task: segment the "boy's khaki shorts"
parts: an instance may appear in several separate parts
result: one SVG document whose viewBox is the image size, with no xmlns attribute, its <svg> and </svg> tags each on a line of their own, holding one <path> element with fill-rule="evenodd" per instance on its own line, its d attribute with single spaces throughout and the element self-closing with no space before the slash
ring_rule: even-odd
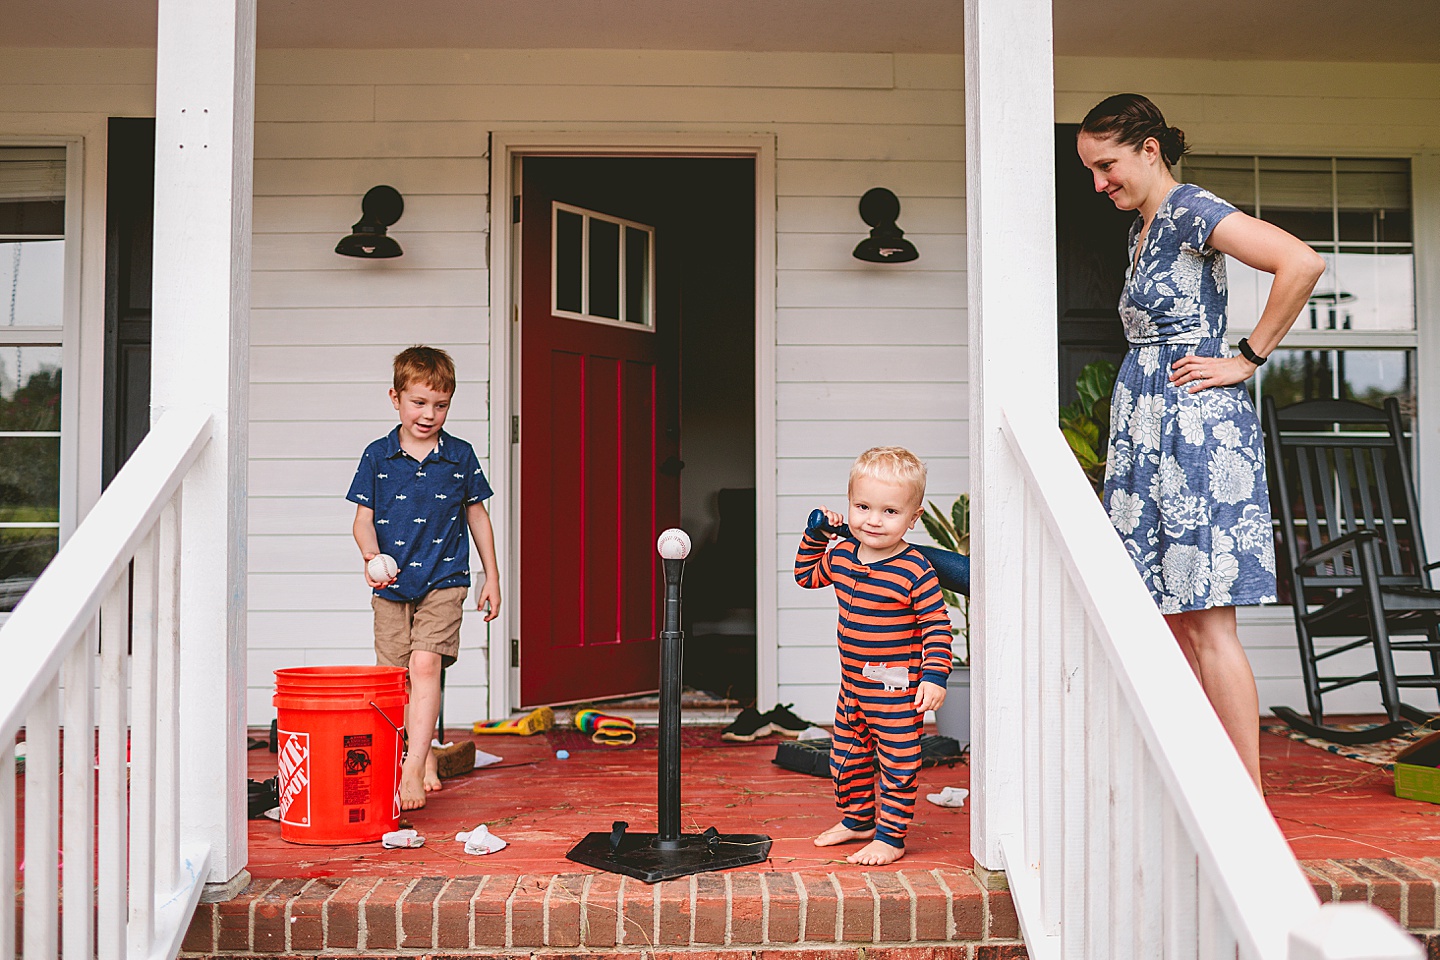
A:
<svg viewBox="0 0 1440 960">
<path fill-rule="evenodd" d="M 442 659 L 442 667 L 447 667 L 457 661 L 459 646 L 459 633 L 464 605 L 469 592 L 467 585 L 432 590 L 415 602 L 392 601 L 372 594 L 372 603 L 377 664 L 407 668 L 411 653 L 418 650 L 438 653 Z"/>
</svg>

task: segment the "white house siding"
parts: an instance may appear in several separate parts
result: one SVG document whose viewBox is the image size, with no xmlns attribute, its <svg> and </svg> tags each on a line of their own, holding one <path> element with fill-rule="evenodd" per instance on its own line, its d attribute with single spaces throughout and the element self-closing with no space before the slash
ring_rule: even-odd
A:
<svg viewBox="0 0 1440 960">
<path fill-rule="evenodd" d="M 269 670 L 292 663 L 365 662 L 370 656 L 368 605 L 349 532 L 352 508 L 341 499 L 360 449 L 394 422 L 384 391 L 390 355 L 417 339 L 454 347 L 462 380 L 449 426 L 475 444 L 497 487 L 497 510 L 512 493 L 487 446 L 487 137 L 492 128 L 546 128 L 558 131 L 764 133 L 776 137 L 778 471 L 781 599 L 779 680 L 782 698 L 822 718 L 834 693 L 833 598 L 800 592 L 787 573 L 804 516 L 816 502 L 839 502 L 850 458 L 873 442 L 907 442 L 931 460 L 936 494 L 948 499 L 964 487 L 963 215 L 960 71 L 958 59 L 878 55 L 796 56 L 693 53 L 438 51 L 387 53 L 273 51 L 262 55 L 257 77 L 255 264 L 251 404 L 251 722 L 269 717 Z M 392 229 L 407 254 L 391 263 L 347 261 L 332 254 L 333 243 L 357 217 L 363 190 L 383 181 L 406 196 L 405 217 Z M 913 266 L 870 268 L 849 256 L 864 231 L 855 204 L 875 184 L 893 188 L 905 204 L 901 223 L 923 251 Z M 449 675 L 447 711 L 453 722 L 486 716 L 486 629 L 473 615 L 462 630 L 462 656 Z"/>
<path fill-rule="evenodd" d="M 825 721 L 834 702 L 833 598 L 796 588 L 789 574 L 796 537 L 811 506 L 841 502 L 849 459 L 874 443 L 906 443 L 930 463 L 930 498 L 943 506 L 967 487 L 962 68 L 959 57 L 668 52 L 261 51 L 258 71 L 252 387 L 250 720 L 269 718 L 270 670 L 280 665 L 369 661 L 369 615 L 349 533 L 351 509 L 342 496 L 360 448 L 394 422 L 384 392 L 390 355 L 419 339 L 453 347 L 462 375 L 451 426 L 476 445 L 488 469 L 487 137 L 490 129 L 766 133 L 776 141 L 775 550 L 777 693 L 803 715 Z M 1057 121 L 1074 122 L 1101 96 L 1127 88 L 1150 93 L 1201 150 L 1415 156 L 1425 462 L 1440 449 L 1435 340 L 1440 293 L 1440 66 L 1179 62 L 1062 58 L 1057 61 Z M 0 137 L 103 130 L 104 116 L 145 115 L 154 110 L 152 52 L 19 50 L 0 56 Z M 376 183 L 391 183 L 406 196 L 406 214 L 394 230 L 407 254 L 395 263 L 347 261 L 330 251 L 359 213 L 359 197 Z M 904 204 L 900 223 L 923 254 L 915 264 L 871 267 L 848 256 L 864 229 L 854 205 L 875 184 L 893 188 Z M 1290 619 L 1279 611 L 1247 618 L 1244 634 L 1259 675 L 1262 704 L 1301 702 Z M 452 723 L 486 713 L 485 629 L 471 618 L 447 699 Z M 82 438 L 98 452 L 98 362 L 92 349 L 84 369 Z M 103 148 L 87 155 L 87 224 L 103 216 Z M 96 345 L 101 317 L 92 311 L 82 338 Z M 81 485 L 98 485 L 98 467 L 80 465 Z M 1359 691 L 1335 705 L 1370 706 L 1370 696 Z M 511 493 L 497 476 L 498 504 Z"/>
</svg>

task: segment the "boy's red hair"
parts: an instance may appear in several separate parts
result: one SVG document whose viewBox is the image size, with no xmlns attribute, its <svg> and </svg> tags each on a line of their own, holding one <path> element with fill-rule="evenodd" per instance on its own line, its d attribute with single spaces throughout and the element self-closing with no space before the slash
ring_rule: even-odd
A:
<svg viewBox="0 0 1440 960">
<path fill-rule="evenodd" d="M 445 350 L 417 344 L 401 352 L 394 359 L 394 390 L 399 394 L 411 385 L 420 384 L 442 393 L 453 394 L 456 386 L 456 375 L 453 361 Z"/>
</svg>

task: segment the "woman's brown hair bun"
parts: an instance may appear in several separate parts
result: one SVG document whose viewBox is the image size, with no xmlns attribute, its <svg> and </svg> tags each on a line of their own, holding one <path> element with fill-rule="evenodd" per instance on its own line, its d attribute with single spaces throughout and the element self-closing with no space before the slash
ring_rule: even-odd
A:
<svg viewBox="0 0 1440 960">
<path fill-rule="evenodd" d="M 1167 164 L 1173 164 L 1188 152 L 1189 148 L 1183 130 L 1177 127 L 1169 126 L 1166 132 L 1166 138 L 1158 141 Z"/>
</svg>

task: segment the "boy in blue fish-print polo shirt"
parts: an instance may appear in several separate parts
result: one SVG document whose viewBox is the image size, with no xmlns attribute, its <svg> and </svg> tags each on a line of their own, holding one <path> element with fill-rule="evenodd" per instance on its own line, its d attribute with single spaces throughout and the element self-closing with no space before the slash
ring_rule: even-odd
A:
<svg viewBox="0 0 1440 960">
<path fill-rule="evenodd" d="M 400 788 L 402 810 L 423 808 L 427 793 L 441 788 L 430 746 L 439 712 L 441 671 L 457 659 L 463 606 L 471 584 L 467 528 L 475 541 L 485 576 L 476 601 L 487 622 L 497 617 L 501 599 L 492 525 L 483 502 L 493 494 L 470 444 L 443 431 L 456 383 L 454 363 L 444 350 L 415 345 L 394 358 L 394 384 L 388 395 L 399 415 L 399 425 L 386 436 L 370 444 L 364 452 L 346 498 L 357 504 L 353 533 L 362 555 L 366 582 L 371 587 L 377 664 L 406 667 L 410 698 L 405 718 L 409 747 L 402 766 Z M 383 553 L 397 561 L 397 576 L 376 581 L 368 570 L 369 560 Z"/>
</svg>

